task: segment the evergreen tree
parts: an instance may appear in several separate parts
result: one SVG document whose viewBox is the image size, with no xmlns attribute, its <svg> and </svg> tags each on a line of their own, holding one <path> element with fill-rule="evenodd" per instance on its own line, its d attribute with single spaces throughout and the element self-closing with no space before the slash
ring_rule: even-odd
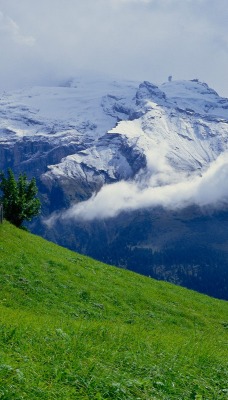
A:
<svg viewBox="0 0 228 400">
<path fill-rule="evenodd" d="M 0 197 L 0 201 L 3 205 L 4 213 L 4 217 L 10 222 L 18 227 L 21 227 L 24 221 L 29 221 L 35 216 L 39 214 L 41 205 L 40 200 L 36 197 L 38 190 L 36 184 L 35 177 L 29 182 L 25 174 L 20 174 L 18 180 L 16 180 L 13 173 L 11 169 L 8 169 L 7 175 L 6 177 L 2 171 L 0 174 L 0 189 L 3 195 Z"/>
</svg>

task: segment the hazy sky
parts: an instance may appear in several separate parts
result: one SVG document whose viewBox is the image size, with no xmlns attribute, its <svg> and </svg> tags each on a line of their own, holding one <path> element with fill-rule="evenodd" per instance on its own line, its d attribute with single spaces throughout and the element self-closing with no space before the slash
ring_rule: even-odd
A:
<svg viewBox="0 0 228 400">
<path fill-rule="evenodd" d="M 140 80 L 148 80 L 156 84 L 166 81 L 169 75 L 173 75 L 173 79 L 189 79 L 198 78 L 205 81 L 222 95 L 228 97 L 228 0 L 38 0 L 0 0 L 0 49 L 1 53 L 0 72 L 0 89 L 28 84 L 52 83 L 54 79 L 65 78 L 76 75 L 78 70 L 96 71 L 118 78 L 126 78 Z"/>
</svg>

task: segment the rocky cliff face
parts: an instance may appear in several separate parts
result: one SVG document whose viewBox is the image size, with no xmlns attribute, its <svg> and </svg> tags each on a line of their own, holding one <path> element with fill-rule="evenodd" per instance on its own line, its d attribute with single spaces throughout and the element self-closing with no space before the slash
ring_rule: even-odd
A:
<svg viewBox="0 0 228 400">
<path fill-rule="evenodd" d="M 46 237 L 68 247 L 84 252 L 108 262 L 154 276 L 198 289 L 223 298 L 225 284 L 214 293 L 209 283 L 200 286 L 199 281 L 206 281 L 206 270 L 213 279 L 227 279 L 227 231 L 221 215 L 225 218 L 228 193 L 226 189 L 228 137 L 228 99 L 222 98 L 205 84 L 196 80 L 167 82 L 159 87 L 149 82 L 140 83 L 87 80 L 81 78 L 71 80 L 55 87 L 39 87 L 2 94 L 0 98 L 0 169 L 12 168 L 16 173 L 25 172 L 29 177 L 36 176 L 43 207 L 43 216 L 32 224 L 32 229 Z M 220 271 L 204 260 L 209 249 L 212 259 L 220 259 Z M 53 213 L 57 213 L 50 224 L 44 223 Z M 67 218 L 64 212 L 71 209 Z M 213 235 L 209 230 L 213 226 Z"/>
</svg>

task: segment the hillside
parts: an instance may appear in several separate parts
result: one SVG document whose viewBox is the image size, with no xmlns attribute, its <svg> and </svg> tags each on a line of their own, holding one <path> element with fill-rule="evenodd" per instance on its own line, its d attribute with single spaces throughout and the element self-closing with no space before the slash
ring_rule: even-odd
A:
<svg viewBox="0 0 228 400">
<path fill-rule="evenodd" d="M 228 399 L 228 348 L 228 305 L 226 301 L 217 300 L 177 286 L 147 278 L 125 270 L 112 267 L 57 246 L 27 232 L 19 230 L 5 222 L 0 227 L 0 400 L 44 399 L 53 400 L 87 399 L 106 400 L 112 399 L 125 400 L 215 399 Z"/>
</svg>

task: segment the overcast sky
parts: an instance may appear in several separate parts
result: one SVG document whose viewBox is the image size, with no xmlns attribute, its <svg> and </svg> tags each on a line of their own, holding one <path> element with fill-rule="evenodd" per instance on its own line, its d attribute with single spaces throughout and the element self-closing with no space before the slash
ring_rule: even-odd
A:
<svg viewBox="0 0 228 400">
<path fill-rule="evenodd" d="M 173 79 L 190 79 L 197 78 L 206 82 L 221 95 L 228 97 L 228 0 L 38 0 L 0 0 L 0 49 L 1 53 L 0 72 L 0 89 L 23 86 L 27 84 L 45 84 L 52 83 L 54 79 L 65 78 L 76 75 L 79 70 L 93 71 L 119 78 L 126 78 L 140 80 L 148 80 L 156 84 L 164 83 L 169 75 L 173 75 Z"/>
</svg>

